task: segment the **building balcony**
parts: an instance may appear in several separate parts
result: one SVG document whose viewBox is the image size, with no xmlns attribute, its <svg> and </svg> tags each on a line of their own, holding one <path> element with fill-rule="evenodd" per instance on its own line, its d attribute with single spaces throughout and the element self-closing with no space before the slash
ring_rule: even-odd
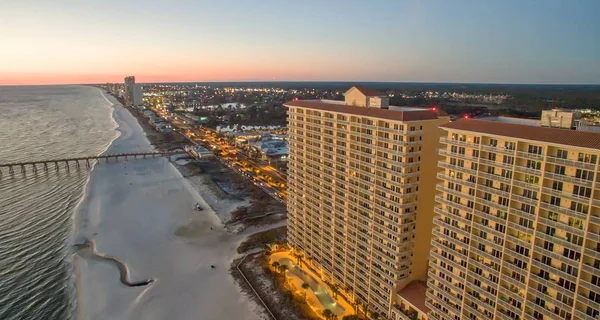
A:
<svg viewBox="0 0 600 320">
<path fill-rule="evenodd" d="M 459 197 L 468 199 L 469 200 L 474 200 L 474 195 L 470 195 L 461 191 L 456 191 L 458 190 L 448 188 L 443 185 L 443 183 L 438 183 L 436 186 L 436 190 L 439 191 L 452 194 Z"/>
<path fill-rule="evenodd" d="M 493 221 L 501 225 L 506 225 L 507 221 L 507 214 L 504 218 L 499 215 L 490 213 L 491 212 L 485 212 L 481 210 L 475 208 L 474 213 L 479 216 Z"/>
<path fill-rule="evenodd" d="M 558 174 L 546 171 L 545 173 L 544 171 L 544 177 L 547 178 L 563 182 L 571 183 L 576 184 L 582 186 L 592 187 L 593 185 L 593 181 L 591 180 L 587 180 L 574 177 L 560 174 Z"/>
<path fill-rule="evenodd" d="M 455 140 L 448 137 L 441 137 L 440 139 L 440 143 L 454 145 L 467 147 L 479 150 L 480 145 L 470 142 Z"/>
<path fill-rule="evenodd" d="M 473 212 L 473 208 L 469 208 L 468 206 L 458 203 L 445 199 L 440 196 L 436 196 L 435 198 L 436 202 L 461 210 L 467 213 L 471 213 Z M 452 216 L 454 216 L 444 211 L 443 210 L 440 214 Z"/>
<path fill-rule="evenodd" d="M 472 240 L 498 250 L 501 251 L 505 248 L 503 246 L 488 239 L 484 238 L 481 237 L 476 231 L 472 232 Z M 483 230 L 483 228 L 477 226 L 475 227 L 484 232 L 491 233 L 488 231 L 496 231 L 492 229 L 487 230 Z"/>
<path fill-rule="evenodd" d="M 573 210 L 563 207 L 551 204 L 542 200 L 540 203 L 540 208 L 567 215 L 567 216 L 574 217 L 584 220 L 588 219 L 587 218 L 587 214 Z"/>
<path fill-rule="evenodd" d="M 596 166 L 596 164 L 579 161 L 575 160 L 559 158 L 551 156 L 547 156 L 546 159 L 547 162 L 550 163 L 562 165 L 591 170 L 595 170 Z"/>
<path fill-rule="evenodd" d="M 526 218 L 532 220 L 534 220 L 536 215 L 534 214 L 536 213 L 531 213 L 524 211 L 521 210 L 517 208 L 512 208 L 512 206 L 509 210 L 510 214 L 513 215 L 520 217 Z"/>
<path fill-rule="evenodd" d="M 542 216 L 538 216 L 538 222 L 544 224 L 544 225 L 554 227 L 559 229 L 560 230 L 569 232 L 582 237 L 584 236 L 585 232 L 584 230 L 574 227 L 568 225 L 562 222 L 558 221 L 551 220 Z"/>
<path fill-rule="evenodd" d="M 570 200 L 581 201 L 579 202 L 588 203 L 590 199 L 591 198 L 569 193 L 567 192 L 546 187 L 543 187 L 543 192 L 546 194 L 557 196 L 561 198 L 566 198 Z"/>
<path fill-rule="evenodd" d="M 542 170 L 523 166 L 516 165 L 515 167 L 515 171 L 518 172 L 522 173 L 535 175 L 537 176 L 541 176 L 542 174 Z"/>
<path fill-rule="evenodd" d="M 499 189 L 491 187 L 486 186 L 484 185 L 478 184 L 477 187 L 478 190 L 485 191 L 495 195 L 503 196 L 508 198 L 511 194 L 509 192 Z"/>
<path fill-rule="evenodd" d="M 500 266 L 498 263 L 496 268 L 493 263 L 487 263 L 478 261 L 474 258 L 470 258 L 470 262 L 471 266 L 476 266 L 489 273 L 490 274 L 497 276 L 500 274 Z M 495 261 L 499 259 L 496 259 L 492 261 Z"/>
<path fill-rule="evenodd" d="M 600 251 L 587 248 L 584 250 L 584 254 L 592 258 L 596 259 L 600 259 Z"/>
<path fill-rule="evenodd" d="M 452 231 L 456 232 L 460 235 L 470 235 L 470 232 L 465 229 L 447 223 L 442 219 L 438 217 L 434 217 L 433 224 L 449 230 Z"/>
<path fill-rule="evenodd" d="M 546 271 L 552 274 L 556 275 L 572 282 L 575 283 L 577 282 L 577 277 L 562 271 L 559 269 L 551 265 L 544 264 L 540 261 L 536 259 L 532 259 L 532 266 L 537 267 L 538 269 Z M 534 272 L 533 269 L 532 272 Z"/>
<path fill-rule="evenodd" d="M 477 280 L 488 286 L 487 287 L 489 290 L 498 288 L 498 284 L 495 283 L 491 280 L 482 275 L 477 274 L 472 271 L 471 270 L 467 276 Z M 473 283 L 467 282 L 467 288 L 477 292 L 484 298 L 488 298 L 491 300 L 495 300 L 496 296 L 490 292 L 486 290 L 484 290 L 481 286 L 477 286 Z"/>
<path fill-rule="evenodd" d="M 544 159 L 544 155 L 536 154 L 527 152 L 517 151 L 516 153 L 517 157 L 523 158 L 525 159 L 542 160 Z"/>
<path fill-rule="evenodd" d="M 513 278 L 505 273 L 510 273 L 515 270 L 508 268 L 502 268 L 507 272 L 503 272 L 502 273 L 503 276 L 500 279 L 500 289 L 504 288 L 509 291 L 513 296 L 513 298 L 521 301 L 525 298 L 517 291 L 512 291 L 516 288 L 526 288 L 526 283 L 518 281 L 518 280 Z M 511 263 L 507 262 L 502 267 L 509 266 L 515 266 Z M 523 270 L 520 272 L 516 272 L 519 274 L 523 274 Z M 513 289 L 511 290 L 511 285 Z"/>
<path fill-rule="evenodd" d="M 442 160 L 438 162 L 438 166 L 445 169 L 448 169 L 465 173 L 473 175 L 477 175 L 477 171 L 469 168 L 456 166 L 457 165 L 453 165 Z"/>
<path fill-rule="evenodd" d="M 513 235 L 509 232 L 507 232 L 507 236 L 505 240 L 512 243 L 516 245 L 519 245 L 528 248 L 531 246 L 531 242 L 528 242 L 522 239 L 517 236 Z"/>
<path fill-rule="evenodd" d="M 453 294 L 447 292 L 438 286 L 435 286 L 435 293 L 431 294 L 431 296 L 433 299 L 438 301 L 441 305 L 453 307 L 458 313 L 460 309 L 451 304 L 453 303 L 459 306 L 462 304 L 462 299 L 460 299 L 456 296 Z M 450 303 L 444 302 L 443 298 L 439 298 L 438 294 L 452 302 L 452 303 Z M 431 297 L 428 293 L 426 297 Z M 428 292 L 429 293 L 429 289 Z"/>
<path fill-rule="evenodd" d="M 511 196 L 511 200 L 515 200 L 520 202 L 534 206 L 538 206 L 538 203 L 539 199 L 530 198 L 523 196 L 515 194 L 512 194 Z"/>
<path fill-rule="evenodd" d="M 497 203 L 490 200 L 485 199 L 481 197 L 477 197 L 476 202 L 480 203 L 480 204 L 488 206 L 505 212 L 508 211 L 508 207 L 502 204 Z"/>
<path fill-rule="evenodd" d="M 428 278 L 431 279 L 433 279 L 449 288 L 453 288 L 454 289 L 457 291 L 462 291 L 456 286 L 459 284 L 453 284 L 452 282 L 445 279 L 439 276 L 438 275 L 437 273 L 432 270 L 429 270 L 428 274 Z"/>
<path fill-rule="evenodd" d="M 442 207 L 438 205 L 434 207 L 434 212 L 438 214 L 443 216 L 447 216 L 459 221 L 460 222 L 465 224 L 469 224 L 472 222 L 471 221 L 460 215 L 456 215 L 448 212 L 441 208 Z M 451 206 L 453 205 L 448 205 Z"/>
<path fill-rule="evenodd" d="M 580 259 L 576 260 L 571 259 L 553 251 L 548 250 L 540 246 L 535 245 L 534 250 L 534 258 L 541 259 L 539 258 L 543 256 L 547 256 L 555 260 L 570 265 L 570 266 L 575 268 L 579 268 L 579 260 Z"/>
<path fill-rule="evenodd" d="M 511 164 L 500 162 L 493 160 L 486 159 L 484 158 L 480 158 L 479 163 L 487 166 L 498 167 L 510 170 L 513 170 L 513 164 Z"/>
<path fill-rule="evenodd" d="M 462 154 L 455 152 L 448 151 L 447 149 L 441 148 L 442 149 L 438 149 L 438 151 L 439 155 L 443 156 L 456 158 L 476 162 L 480 159 L 479 158 L 464 154 Z"/>
<path fill-rule="evenodd" d="M 492 319 L 492 316 L 486 316 L 483 312 L 478 310 L 473 306 L 477 306 L 482 302 L 478 300 L 480 299 L 475 298 L 472 296 L 467 295 L 469 300 L 473 301 L 473 305 L 469 304 L 467 299 L 463 305 L 464 310 L 470 313 L 476 317 L 478 319 Z"/>
<path fill-rule="evenodd" d="M 577 308 L 575 308 L 575 313 L 576 319 L 589 320 L 595 320 L 599 319 L 597 317 L 593 317 L 589 315 L 587 315 L 584 311 L 580 310 Z"/>
<path fill-rule="evenodd" d="M 456 270 L 465 270 L 465 267 L 462 266 L 458 263 L 448 258 L 445 258 L 435 251 L 431 251 L 431 257 L 436 260 L 438 261 L 438 263 L 434 262 L 435 261 L 430 260 L 429 264 L 432 269 L 435 270 L 440 270 L 444 272 L 446 271 L 439 264 L 440 261 L 443 261 L 444 263 L 452 265 L 455 268 L 459 268 Z"/>
<path fill-rule="evenodd" d="M 481 144 L 481 150 L 484 150 L 490 152 L 495 152 L 508 155 L 513 155 L 515 154 L 515 150 L 514 149 L 510 149 L 503 146 L 491 145 L 487 145 Z"/>
<path fill-rule="evenodd" d="M 524 181 L 516 180 L 516 178 L 513 182 L 514 186 L 518 186 L 518 187 L 533 191 L 540 191 L 541 185 L 537 184 L 528 183 Z"/>
<path fill-rule="evenodd" d="M 440 232 L 439 230 L 433 229 L 432 231 L 432 235 L 436 236 L 439 240 L 451 242 L 455 245 L 467 249 L 469 245 L 459 240 L 449 236 L 447 236 Z M 446 247 L 441 244 L 436 242 L 439 245 L 435 247 L 439 247 L 441 250 L 446 251 L 450 249 Z M 457 253 L 461 259 L 467 259 L 467 256 L 462 254 L 456 250 L 452 250 L 457 252 Z M 432 241 L 436 241 L 436 239 L 432 239 Z"/>
<path fill-rule="evenodd" d="M 461 185 L 472 188 L 475 188 L 476 184 L 473 182 L 467 180 L 455 178 L 445 174 L 445 172 L 438 172 L 437 174 L 437 178 L 441 180 L 446 181 L 452 182 Z"/>
<path fill-rule="evenodd" d="M 575 293 L 559 285 L 557 281 L 553 280 L 549 280 L 542 278 L 537 274 L 533 273 L 530 273 L 530 279 L 539 284 L 541 284 L 553 289 L 554 290 L 564 295 L 564 296 L 574 298 L 575 294 Z M 531 283 L 530 286 L 531 288 Z"/>
<path fill-rule="evenodd" d="M 596 216 L 595 214 L 591 214 L 589 218 L 591 223 L 593 223 L 599 225 L 600 225 L 600 216 Z"/>
<path fill-rule="evenodd" d="M 512 182 L 512 179 L 496 174 L 488 173 L 483 171 L 479 171 L 478 173 L 479 177 L 481 177 L 497 181 L 500 181 L 509 184 Z"/>
</svg>

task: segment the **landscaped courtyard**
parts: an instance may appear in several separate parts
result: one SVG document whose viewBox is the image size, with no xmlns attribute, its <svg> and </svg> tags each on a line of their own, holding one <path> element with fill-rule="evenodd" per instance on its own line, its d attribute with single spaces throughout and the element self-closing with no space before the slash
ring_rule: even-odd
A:
<svg viewBox="0 0 600 320">
<path fill-rule="evenodd" d="M 319 279 L 317 275 L 288 251 L 281 251 L 270 254 L 269 263 L 276 272 L 285 272 L 286 284 L 291 287 L 293 293 L 302 296 L 315 313 L 325 318 L 324 314 L 330 314 L 329 319 L 342 319 L 342 317 L 355 314 L 353 307 L 340 297 L 336 296 L 328 285 Z"/>
</svg>

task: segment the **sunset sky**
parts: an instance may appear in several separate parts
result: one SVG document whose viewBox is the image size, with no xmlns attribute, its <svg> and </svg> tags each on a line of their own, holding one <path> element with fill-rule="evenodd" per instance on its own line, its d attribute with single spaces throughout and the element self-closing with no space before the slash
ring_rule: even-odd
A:
<svg viewBox="0 0 600 320">
<path fill-rule="evenodd" d="M 8 1 L 0 1 L 0 84 L 33 84 L 122 82 L 124 75 L 135 75 L 137 82 L 299 80 L 338 80 L 383 81 L 530 83 L 600 83 L 600 0 L 509 0 L 497 1 L 463 0 L 320 1 L 262 0 L 168 1 L 98 0 Z"/>
</svg>

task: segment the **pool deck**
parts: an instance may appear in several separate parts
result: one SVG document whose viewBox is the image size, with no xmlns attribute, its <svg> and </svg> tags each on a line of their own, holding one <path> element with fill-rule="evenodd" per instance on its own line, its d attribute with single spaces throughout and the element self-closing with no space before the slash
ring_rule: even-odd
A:
<svg viewBox="0 0 600 320">
<path fill-rule="evenodd" d="M 307 304 L 312 308 L 314 312 L 322 318 L 321 314 L 325 308 L 313 290 L 306 290 L 306 294 Z M 340 320 L 343 316 L 355 314 L 354 308 L 339 295 L 335 300 L 335 303 L 343 308 L 343 310 L 332 310 Z M 304 282 L 305 281 L 288 270 L 287 273 L 287 280 L 296 290 L 296 294 L 303 296 L 305 292 L 301 287 Z M 300 269 L 318 283 L 321 287 L 325 288 L 329 296 L 333 297 L 333 292 L 329 286 L 320 280 L 319 276 L 304 265 L 307 263 L 303 263 L 303 265 Z M 290 251 L 283 251 L 271 254 L 269 262 L 270 264 L 276 261 L 279 262 L 283 259 L 289 259 L 295 265 L 297 265 L 297 259 L 290 255 Z"/>
</svg>

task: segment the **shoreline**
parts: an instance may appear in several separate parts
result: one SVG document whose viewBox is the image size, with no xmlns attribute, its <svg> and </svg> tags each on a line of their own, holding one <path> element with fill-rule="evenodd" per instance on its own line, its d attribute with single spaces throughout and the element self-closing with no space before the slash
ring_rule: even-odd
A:
<svg viewBox="0 0 600 320">
<path fill-rule="evenodd" d="M 120 283 L 114 265 L 77 255 L 73 256 L 77 281 L 77 318 L 86 319 L 104 318 L 117 319 L 130 319 L 134 318 L 159 319 L 174 315 L 178 319 L 191 319 L 202 313 L 209 319 L 231 318 L 254 320 L 259 318 L 262 310 L 242 294 L 234 279 L 229 275 L 227 267 L 236 255 L 235 250 L 246 234 L 233 235 L 225 230 L 218 214 L 209 207 L 202 194 L 183 175 L 171 159 L 158 158 L 152 159 L 126 161 L 95 166 L 91 171 L 81 205 L 76 212 L 77 220 L 74 224 L 75 231 L 72 237 L 76 240 L 86 237 L 95 242 L 99 253 L 122 261 L 135 279 L 149 277 L 158 281 L 143 287 L 128 287 Z M 104 152 L 136 148 L 153 149 L 141 125 L 127 109 L 116 102 L 112 114 L 121 133 Z M 194 211 L 192 206 L 199 201 L 205 209 L 200 212 Z M 216 265 L 218 269 L 211 269 L 209 265 Z"/>
</svg>

